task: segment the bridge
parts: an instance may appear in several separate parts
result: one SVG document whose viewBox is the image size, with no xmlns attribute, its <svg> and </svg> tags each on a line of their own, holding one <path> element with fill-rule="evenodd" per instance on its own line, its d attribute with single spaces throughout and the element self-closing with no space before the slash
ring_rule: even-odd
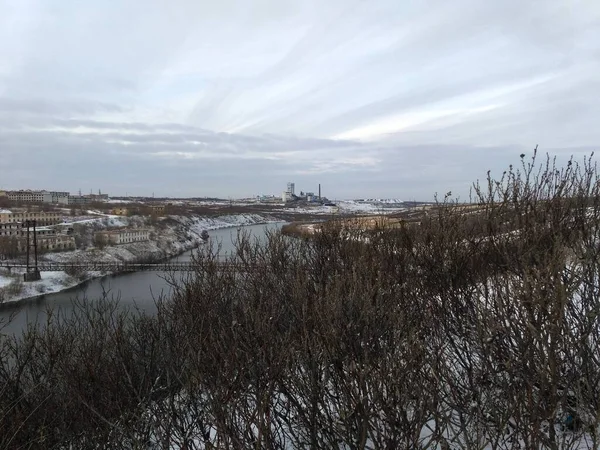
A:
<svg viewBox="0 0 600 450">
<path fill-rule="evenodd" d="M 11 270 L 13 269 L 43 272 L 58 271 L 83 271 L 116 272 L 153 271 L 168 272 L 191 272 L 196 270 L 200 267 L 197 263 L 191 262 L 160 262 L 146 263 L 122 262 L 38 262 L 37 267 L 35 264 L 15 263 L 0 261 L 0 268 Z M 218 266 L 220 270 L 244 270 L 243 265 L 230 262 L 219 262 Z"/>
</svg>

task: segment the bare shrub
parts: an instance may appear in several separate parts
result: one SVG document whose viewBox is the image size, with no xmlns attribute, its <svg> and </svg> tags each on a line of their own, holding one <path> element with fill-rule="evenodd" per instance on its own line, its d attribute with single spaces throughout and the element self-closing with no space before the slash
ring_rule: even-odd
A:
<svg viewBox="0 0 600 450">
<path fill-rule="evenodd" d="M 224 267 L 212 243 L 197 250 L 194 273 L 182 281 L 173 274 L 173 297 L 157 303 L 158 313 L 153 318 L 125 312 L 107 298 L 98 303 L 81 302 L 71 317 L 52 316 L 44 327 L 31 327 L 19 338 L 0 337 L 0 448 L 314 448 L 422 448 L 493 449 L 598 447 L 600 366 L 599 236 L 600 196 L 596 167 L 589 160 L 560 169 L 549 159 L 539 166 L 534 159 L 474 187 L 471 207 L 455 203 L 449 193 L 417 220 L 388 227 L 384 223 L 367 232 L 339 221 L 326 224 L 309 239 L 295 239 L 273 232 L 262 243 L 241 232 L 235 253 Z"/>
<path fill-rule="evenodd" d="M 107 241 L 106 235 L 96 232 L 94 235 L 93 242 L 94 246 L 100 250 L 104 249 L 108 243 L 108 239 Z"/>
<path fill-rule="evenodd" d="M 18 278 L 11 282 L 4 288 L 7 296 L 12 297 L 19 295 L 23 290 L 24 286 L 22 280 Z"/>
<path fill-rule="evenodd" d="M 0 259 L 11 259 L 16 257 L 20 254 L 19 249 L 19 245 L 18 241 L 16 237 L 6 236 L 0 236 Z"/>
</svg>

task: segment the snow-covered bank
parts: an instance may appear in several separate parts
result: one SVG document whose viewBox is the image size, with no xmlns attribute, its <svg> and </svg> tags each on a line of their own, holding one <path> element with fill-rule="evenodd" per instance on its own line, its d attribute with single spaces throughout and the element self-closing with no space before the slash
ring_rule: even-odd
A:
<svg viewBox="0 0 600 450">
<path fill-rule="evenodd" d="M 41 256 L 39 260 L 57 262 L 131 262 L 147 260 L 162 260 L 174 257 L 199 245 L 203 242 L 200 237 L 203 230 L 210 230 L 280 222 L 275 218 L 254 214 L 239 214 L 215 217 L 185 216 L 171 216 L 157 220 L 137 216 L 129 217 L 100 217 L 95 220 L 77 221 L 78 228 L 78 239 L 88 243 L 87 248 L 65 252 L 49 253 Z M 0 302 L 13 302 L 36 297 L 69 289 L 89 280 L 109 274 L 109 272 L 86 272 L 82 271 L 68 274 L 64 272 L 42 272 L 40 281 L 23 283 L 23 273 L 0 271 Z M 94 232 L 120 226 L 141 226 L 151 229 L 151 240 L 98 248 L 91 245 Z"/>
<path fill-rule="evenodd" d="M 8 274 L 0 274 L 0 300 L 9 303 L 36 297 L 57 292 L 74 287 L 92 278 L 103 275 L 99 273 L 88 273 L 85 279 L 71 276 L 64 272 L 41 272 L 41 280 L 33 282 L 24 283 L 22 280 L 23 276 L 22 272 Z"/>
<path fill-rule="evenodd" d="M 275 209 L 279 212 L 301 214 L 328 215 L 345 214 L 392 214 L 407 210 L 406 206 L 401 204 L 385 203 L 372 203 L 350 200 L 346 201 L 337 201 L 329 206 L 320 204 L 297 206 L 281 205 L 282 209 Z"/>
</svg>

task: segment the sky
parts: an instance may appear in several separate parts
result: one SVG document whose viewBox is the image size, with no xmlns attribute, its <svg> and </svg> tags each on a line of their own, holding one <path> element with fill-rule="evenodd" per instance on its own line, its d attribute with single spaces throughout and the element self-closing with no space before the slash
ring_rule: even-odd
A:
<svg viewBox="0 0 600 450">
<path fill-rule="evenodd" d="M 600 147 L 600 3 L 596 0 L 505 0 L 501 2 L 474 0 L 252 0 L 0 0 L 0 189 L 101 190 L 112 195 L 201 196 L 237 197 L 282 193 L 288 180 L 295 182 L 297 190 L 316 191 L 319 182 L 328 198 L 397 198 L 407 200 L 429 200 L 448 191 L 466 201 L 473 181 L 485 178 L 487 170 L 499 175 L 511 164 L 518 164 L 521 152 L 531 156 L 534 146 L 564 162 L 571 154 L 578 160 Z"/>
</svg>

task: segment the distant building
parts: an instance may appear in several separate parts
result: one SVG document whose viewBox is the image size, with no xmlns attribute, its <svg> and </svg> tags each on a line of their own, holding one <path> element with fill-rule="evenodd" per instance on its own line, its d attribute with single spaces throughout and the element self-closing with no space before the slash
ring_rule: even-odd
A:
<svg viewBox="0 0 600 450">
<path fill-rule="evenodd" d="M 108 194 L 103 194 L 100 192 L 97 194 L 91 194 L 84 196 L 90 198 L 91 201 L 105 201 L 109 199 L 109 198 Z"/>
<path fill-rule="evenodd" d="M 67 205 L 68 203 L 69 193 L 67 192 L 51 192 L 52 197 L 52 201 L 51 202 L 55 204 L 60 204 Z"/>
<path fill-rule="evenodd" d="M 150 205 L 149 207 L 151 211 L 151 214 L 160 216 L 164 214 L 165 210 L 165 206 L 163 205 Z"/>
<path fill-rule="evenodd" d="M 136 229 L 127 228 L 123 229 L 97 232 L 96 235 L 104 238 L 107 244 L 113 244 L 117 245 L 122 244 L 147 241 L 149 240 L 150 231 L 147 229 Z"/>
<path fill-rule="evenodd" d="M 102 193 L 95 194 L 91 193 L 91 194 L 71 196 L 70 194 L 68 197 L 68 205 L 83 205 L 92 203 L 97 202 L 103 202 L 109 199 L 108 194 L 100 194 Z"/>
<path fill-rule="evenodd" d="M 126 216 L 129 214 L 129 210 L 126 208 L 122 207 L 118 207 L 111 210 L 111 214 L 121 216 Z"/>
<path fill-rule="evenodd" d="M 68 198 L 68 204 L 71 205 L 83 205 L 91 203 L 92 199 L 88 196 L 73 196 L 69 195 Z"/>
<path fill-rule="evenodd" d="M 67 192 L 50 191 L 40 190 L 19 190 L 15 191 L 6 191 L 5 193 L 9 200 L 16 202 L 28 202 L 43 203 L 66 204 L 69 193 Z"/>
<path fill-rule="evenodd" d="M 0 223 L 22 223 L 28 220 L 35 220 L 37 226 L 43 226 L 54 225 L 62 222 L 61 216 L 58 212 L 52 211 L 44 211 L 18 210 L 12 209 L 14 210 L 0 210 Z"/>
<path fill-rule="evenodd" d="M 52 192 L 41 191 L 21 190 L 19 191 L 8 191 L 7 194 L 9 200 L 16 202 L 24 202 L 51 203 L 52 199 Z"/>
<path fill-rule="evenodd" d="M 286 193 L 290 195 L 292 198 L 295 194 L 295 183 L 291 182 L 288 182 L 287 184 L 287 188 Z"/>
</svg>

